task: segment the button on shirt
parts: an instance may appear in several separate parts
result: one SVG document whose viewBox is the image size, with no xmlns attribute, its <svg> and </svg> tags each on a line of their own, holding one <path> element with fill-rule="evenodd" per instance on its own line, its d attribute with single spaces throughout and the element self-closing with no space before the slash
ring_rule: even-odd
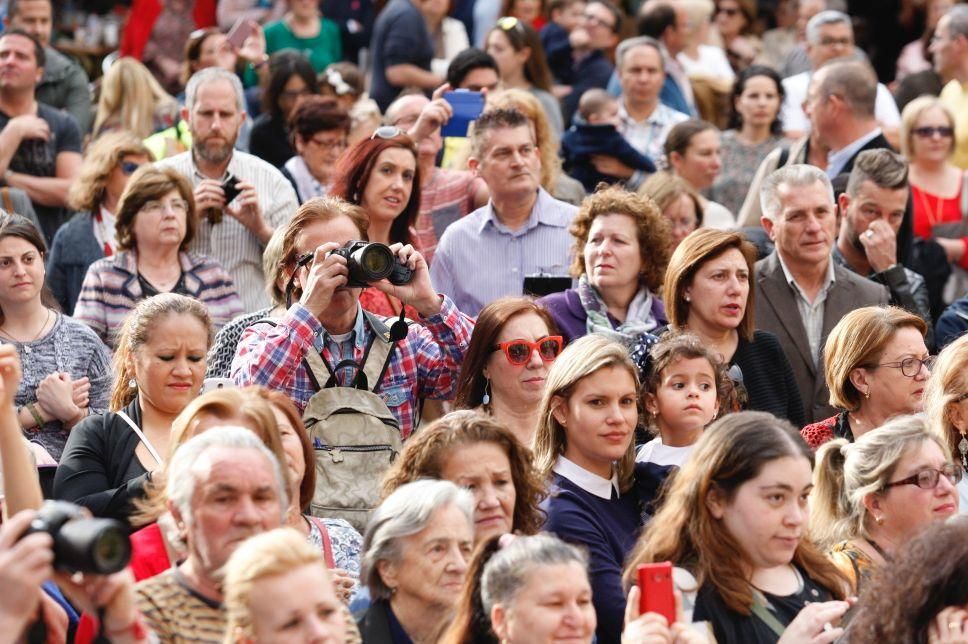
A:
<svg viewBox="0 0 968 644">
<path fill-rule="evenodd" d="M 832 260 L 828 261 L 827 273 L 824 283 L 813 302 L 809 300 L 782 259 L 782 255 L 778 253 L 777 255 L 786 280 L 795 293 L 798 310 L 805 329 L 811 353 L 815 364 L 819 362 L 821 340 L 823 332 L 823 324 L 825 309 L 825 304 L 829 291 L 835 282 L 834 266 Z"/>
<path fill-rule="evenodd" d="M 527 222 L 518 230 L 511 230 L 499 221 L 491 202 L 449 226 L 441 237 L 431 268 L 431 277 L 435 288 L 451 297 L 460 311 L 475 317 L 486 304 L 500 297 L 523 294 L 523 281 L 526 276 L 539 273 L 567 276 L 570 263 L 570 251 L 573 241 L 568 229 L 578 209 L 574 206 L 557 200 L 539 187 L 538 197 Z"/>
<path fill-rule="evenodd" d="M 620 100 L 618 113 L 620 121 L 619 131 L 632 147 L 658 164 L 664 154 L 663 149 L 665 141 L 670 130 L 677 124 L 689 119 L 689 116 L 660 103 L 647 118 L 638 122 L 627 113 L 624 100 Z"/>
</svg>

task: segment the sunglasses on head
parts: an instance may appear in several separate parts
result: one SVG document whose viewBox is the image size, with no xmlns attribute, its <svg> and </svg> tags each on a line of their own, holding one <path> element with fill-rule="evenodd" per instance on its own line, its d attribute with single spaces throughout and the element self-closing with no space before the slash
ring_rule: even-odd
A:
<svg viewBox="0 0 968 644">
<path fill-rule="evenodd" d="M 516 366 L 520 366 L 528 363 L 534 351 L 538 351 L 539 357 L 545 362 L 553 362 L 563 349 L 563 336 L 545 336 L 533 342 L 522 339 L 511 340 L 493 346 L 491 352 L 503 350 L 509 363 Z"/>
<path fill-rule="evenodd" d="M 395 138 L 404 135 L 404 131 L 397 127 L 392 125 L 386 125 L 377 128 L 370 137 L 370 141 L 378 138 L 386 140 Z"/>
<path fill-rule="evenodd" d="M 126 175 L 130 175 L 134 173 L 137 169 L 141 167 L 140 163 L 129 161 L 125 161 L 120 163 L 120 168 L 122 172 Z"/>
<path fill-rule="evenodd" d="M 912 130 L 914 134 L 922 138 L 930 138 L 937 135 L 943 138 L 949 138 L 953 136 L 955 130 L 951 127 L 944 127 L 946 126 L 936 127 L 927 126 L 925 127 L 919 127 Z"/>
<path fill-rule="evenodd" d="M 517 28 L 519 31 L 523 31 L 523 26 L 517 17 L 510 16 L 506 16 L 498 19 L 496 23 L 497 27 L 504 31 L 510 31 Z"/>
</svg>

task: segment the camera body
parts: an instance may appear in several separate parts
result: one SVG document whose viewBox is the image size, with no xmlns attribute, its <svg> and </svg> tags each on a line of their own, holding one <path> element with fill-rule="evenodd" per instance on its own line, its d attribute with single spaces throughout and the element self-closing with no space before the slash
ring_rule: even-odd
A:
<svg viewBox="0 0 968 644">
<path fill-rule="evenodd" d="M 348 242 L 342 247 L 329 252 L 346 258 L 349 276 L 348 277 L 347 288 L 363 288 L 385 278 L 396 286 L 407 284 L 412 280 L 413 272 L 408 266 L 400 261 L 387 245 L 381 243 L 354 240 Z M 305 266 L 312 262 L 313 254 L 308 252 L 297 260 L 297 266 Z"/>
<path fill-rule="evenodd" d="M 241 191 L 238 187 L 239 179 L 233 175 L 230 174 L 221 185 L 224 195 L 224 203 L 226 207 L 237 198 Z M 212 207 L 205 210 L 204 214 L 212 224 L 221 223 L 224 213 L 222 208 Z"/>
<path fill-rule="evenodd" d="M 46 501 L 22 536 L 40 532 L 49 534 L 53 538 L 54 565 L 56 569 L 72 573 L 77 572 L 103 574 L 118 572 L 126 567 L 131 558 L 131 548 L 127 527 L 114 519 L 88 518 L 80 506 L 64 501 Z"/>
</svg>

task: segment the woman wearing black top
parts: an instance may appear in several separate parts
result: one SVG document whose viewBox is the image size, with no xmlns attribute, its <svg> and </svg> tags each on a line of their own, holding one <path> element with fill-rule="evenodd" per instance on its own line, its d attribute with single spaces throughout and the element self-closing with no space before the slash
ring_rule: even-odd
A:
<svg viewBox="0 0 968 644">
<path fill-rule="evenodd" d="M 144 486 L 167 453 L 172 421 L 200 391 L 206 368 L 206 355 L 212 340 L 212 324 L 205 306 L 196 300 L 180 295 L 165 293 L 141 301 L 125 321 L 119 339 L 114 368 L 116 376 L 108 412 L 86 418 L 71 431 L 54 482 L 54 497 L 86 506 L 94 515 L 126 521 L 133 509 L 132 501 L 144 495 Z"/>
<path fill-rule="evenodd" d="M 687 236 L 673 252 L 665 275 L 663 293 L 670 329 L 687 330 L 700 338 L 706 346 L 721 356 L 735 385 L 740 408 L 769 412 L 802 427 L 804 416 L 802 404 L 792 369 L 776 337 L 769 332 L 754 330 L 754 270 L 756 251 L 739 233 L 700 228 Z"/>
<path fill-rule="evenodd" d="M 281 168 L 296 153 L 291 144 L 287 122 L 299 99 L 306 96 L 320 94 L 316 77 L 310 62 L 301 52 L 290 50 L 274 54 L 269 61 L 269 77 L 268 84 L 263 93 L 263 113 L 254 121 L 250 138 L 250 153 L 268 162 L 277 168 Z"/>
<path fill-rule="evenodd" d="M 689 570 L 696 578 L 699 587 L 692 619 L 709 622 L 719 644 L 763 644 L 803 642 L 830 643 L 844 633 L 837 624 L 850 605 L 843 600 L 848 581 L 807 537 L 807 498 L 811 489 L 811 452 L 792 425 L 763 412 L 741 412 L 724 417 L 705 430 L 689 460 L 673 480 L 661 509 L 648 525 L 625 570 L 626 583 L 634 582 L 638 564 L 670 561 Z"/>
</svg>

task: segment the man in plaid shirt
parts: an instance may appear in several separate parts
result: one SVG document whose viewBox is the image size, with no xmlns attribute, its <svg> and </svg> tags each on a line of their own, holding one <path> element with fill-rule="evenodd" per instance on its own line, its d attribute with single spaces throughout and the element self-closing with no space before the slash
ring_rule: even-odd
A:
<svg viewBox="0 0 968 644">
<path fill-rule="evenodd" d="M 306 202 L 291 220 L 283 240 L 283 273 L 292 277 L 294 302 L 276 324 L 257 323 L 243 333 L 232 367 L 232 378 L 240 385 L 260 385 L 287 393 L 301 411 L 316 391 L 303 360 L 308 351 L 318 351 L 335 372 L 340 385 L 349 385 L 356 375 L 356 365 L 342 366 L 344 360 L 362 364 L 365 350 L 375 335 L 359 303 L 361 288 L 347 288 L 348 271 L 345 257 L 329 254 L 350 240 L 365 239 L 368 217 L 362 209 L 337 199 L 327 198 Z M 409 245 L 394 244 L 389 248 L 414 271 L 411 283 L 397 287 L 384 280 L 371 285 L 417 310 L 422 325 L 410 325 L 408 336 L 397 344 L 388 369 L 377 392 L 400 423 L 401 438 L 406 439 L 415 427 L 418 400 L 424 398 L 447 400 L 453 398 L 459 370 L 470 341 L 474 320 L 459 311 L 450 299 L 434 291 L 425 259 Z M 308 265 L 296 269 L 297 258 L 312 252 L 315 259 Z"/>
</svg>

